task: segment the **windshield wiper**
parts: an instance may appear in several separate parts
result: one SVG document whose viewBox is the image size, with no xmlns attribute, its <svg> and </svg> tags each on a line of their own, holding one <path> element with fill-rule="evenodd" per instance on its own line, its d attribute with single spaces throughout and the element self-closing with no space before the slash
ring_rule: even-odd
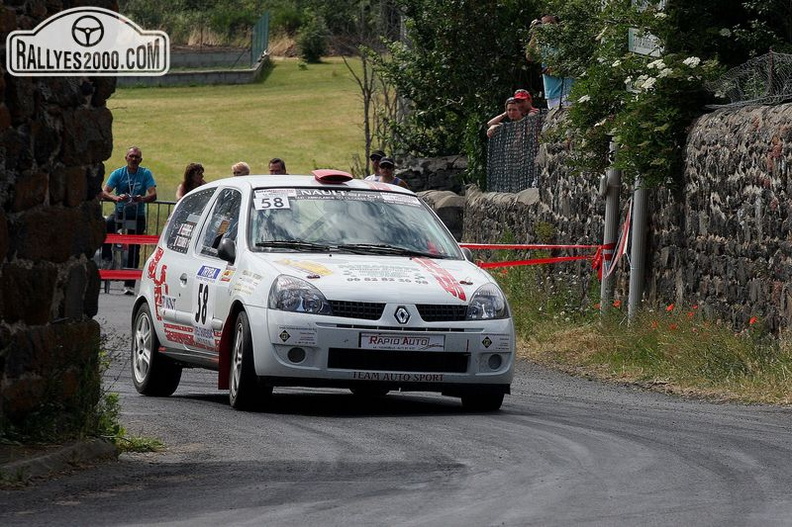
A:
<svg viewBox="0 0 792 527">
<path fill-rule="evenodd" d="M 255 247 L 277 248 L 323 252 L 329 250 L 330 246 L 327 245 L 295 240 L 272 240 L 268 241 L 264 241 L 256 242 Z"/>
<path fill-rule="evenodd" d="M 421 251 L 392 245 L 383 244 L 355 243 L 353 244 L 342 244 L 335 247 L 337 250 L 348 251 L 357 254 L 383 254 L 403 256 L 413 256 L 442 259 L 448 257 L 445 255 Z"/>
</svg>

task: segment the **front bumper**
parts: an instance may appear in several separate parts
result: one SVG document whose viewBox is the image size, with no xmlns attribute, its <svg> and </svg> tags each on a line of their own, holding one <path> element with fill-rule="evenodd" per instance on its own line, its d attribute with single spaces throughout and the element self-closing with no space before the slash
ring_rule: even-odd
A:
<svg viewBox="0 0 792 527">
<path fill-rule="evenodd" d="M 513 376 L 514 354 L 514 333 L 512 319 L 423 323 L 418 316 L 414 325 L 397 326 L 382 320 L 376 321 L 275 311 L 262 308 L 249 308 L 248 312 L 251 325 L 256 373 L 270 385 L 326 386 L 351 388 L 363 384 L 373 384 L 390 389 L 454 392 L 456 388 L 475 386 L 506 393 Z"/>
</svg>

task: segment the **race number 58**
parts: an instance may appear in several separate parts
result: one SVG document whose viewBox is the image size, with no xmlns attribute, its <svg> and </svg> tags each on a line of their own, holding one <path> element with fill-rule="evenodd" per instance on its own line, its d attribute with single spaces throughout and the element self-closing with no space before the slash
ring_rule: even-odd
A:
<svg viewBox="0 0 792 527">
<path fill-rule="evenodd" d="M 288 202 L 281 195 L 276 197 L 265 197 L 261 198 L 260 203 L 260 209 L 277 209 L 288 208 Z"/>
<path fill-rule="evenodd" d="M 290 208 L 289 196 L 281 192 L 273 192 L 260 190 L 255 193 L 254 204 L 256 210 L 286 209 Z"/>
<path fill-rule="evenodd" d="M 195 322 L 205 326 L 206 323 L 208 306 L 209 302 L 209 295 L 210 289 L 208 284 L 200 283 L 199 284 L 197 295 L 197 308 L 195 314 Z"/>
</svg>

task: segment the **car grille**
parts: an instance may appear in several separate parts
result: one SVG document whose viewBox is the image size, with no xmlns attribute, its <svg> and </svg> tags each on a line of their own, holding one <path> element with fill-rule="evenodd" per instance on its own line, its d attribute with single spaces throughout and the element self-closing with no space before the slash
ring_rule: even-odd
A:
<svg viewBox="0 0 792 527">
<path fill-rule="evenodd" d="M 355 318 L 369 320 L 376 320 L 380 319 L 384 310 L 386 303 L 355 302 L 330 300 L 334 316 L 349 318 Z M 419 313 L 422 319 L 427 322 L 436 322 L 465 321 L 467 313 L 467 306 L 463 305 L 443 305 L 424 304 L 416 306 Z"/>
<path fill-rule="evenodd" d="M 378 320 L 382 314 L 386 304 L 380 303 L 336 301 L 330 300 L 334 316 L 350 318 L 355 318 L 371 320 Z"/>
<path fill-rule="evenodd" d="M 444 305 L 416 305 L 417 309 L 422 319 L 427 322 L 465 321 L 467 314 L 467 305 Z"/>
<path fill-rule="evenodd" d="M 470 354 L 463 352 L 424 352 L 380 350 L 367 350 L 343 348 L 329 348 L 328 368 L 335 369 L 350 369 L 368 371 L 386 371 L 448 373 L 463 373 L 467 371 Z"/>
</svg>

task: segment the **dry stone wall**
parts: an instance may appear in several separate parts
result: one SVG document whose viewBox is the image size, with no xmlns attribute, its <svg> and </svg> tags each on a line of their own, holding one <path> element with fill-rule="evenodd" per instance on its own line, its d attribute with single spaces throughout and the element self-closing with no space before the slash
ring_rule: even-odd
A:
<svg viewBox="0 0 792 527">
<path fill-rule="evenodd" d="M 687 149 L 686 183 L 681 218 L 675 227 L 680 231 L 678 247 L 667 242 L 668 255 L 679 254 L 675 270 L 658 266 L 658 279 L 674 286 L 674 298 L 701 303 L 731 322 L 737 329 L 746 327 L 751 317 L 756 316 L 770 329 L 786 328 L 792 324 L 791 288 L 792 258 L 792 104 L 777 106 L 748 107 L 737 110 L 717 112 L 703 116 L 690 134 Z M 655 230 L 670 232 L 669 224 L 657 221 Z"/>
<path fill-rule="evenodd" d="M 81 427 L 80 416 L 86 414 L 99 397 L 98 357 L 100 330 L 95 320 L 100 282 L 92 256 L 105 238 L 104 225 L 97 196 L 104 176 L 103 162 L 112 151 L 112 116 L 105 103 L 116 87 L 113 77 L 82 78 L 72 77 L 15 77 L 7 74 L 3 61 L 0 79 L 0 436 L 10 431 L 24 432 L 27 427 L 49 420 L 48 428 L 51 433 L 76 431 Z M 0 55 L 5 59 L 6 36 L 15 29 L 31 29 L 60 10 L 88 4 L 117 10 L 117 2 L 86 2 L 19 0 L 0 5 Z"/>
</svg>

